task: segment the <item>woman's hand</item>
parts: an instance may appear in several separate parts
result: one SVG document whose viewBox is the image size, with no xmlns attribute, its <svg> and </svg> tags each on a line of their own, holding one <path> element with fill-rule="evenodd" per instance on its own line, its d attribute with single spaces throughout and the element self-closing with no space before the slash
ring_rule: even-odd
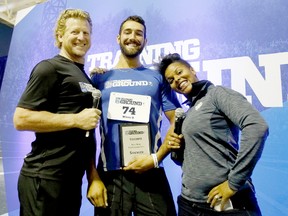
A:
<svg viewBox="0 0 288 216">
<path fill-rule="evenodd" d="M 154 163 L 153 159 L 151 155 L 138 155 L 129 162 L 127 166 L 123 167 L 123 170 L 127 171 L 130 170 L 134 171 L 134 172 L 139 174 L 144 172 L 154 167 Z"/>
<path fill-rule="evenodd" d="M 224 205 L 228 202 L 229 198 L 233 196 L 236 192 L 237 191 L 233 191 L 229 186 L 228 181 L 227 179 L 226 181 L 220 184 L 215 187 L 209 192 L 208 197 L 207 203 L 210 203 L 210 207 L 214 208 L 217 202 L 221 201 L 220 211 L 222 211 L 224 209 Z"/>
<path fill-rule="evenodd" d="M 170 151 L 175 149 L 175 150 L 180 148 L 183 143 L 184 139 L 183 140 L 183 135 L 181 134 L 179 135 L 173 132 L 168 132 L 166 135 L 165 139 L 163 143 Z"/>
</svg>

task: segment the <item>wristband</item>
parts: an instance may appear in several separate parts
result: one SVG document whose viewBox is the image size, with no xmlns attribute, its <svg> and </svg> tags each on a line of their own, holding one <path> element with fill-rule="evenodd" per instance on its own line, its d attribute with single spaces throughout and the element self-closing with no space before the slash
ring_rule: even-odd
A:
<svg viewBox="0 0 288 216">
<path fill-rule="evenodd" d="M 154 164 L 154 168 L 159 168 L 157 156 L 155 153 L 150 154 L 152 155 L 153 160 Z"/>
</svg>

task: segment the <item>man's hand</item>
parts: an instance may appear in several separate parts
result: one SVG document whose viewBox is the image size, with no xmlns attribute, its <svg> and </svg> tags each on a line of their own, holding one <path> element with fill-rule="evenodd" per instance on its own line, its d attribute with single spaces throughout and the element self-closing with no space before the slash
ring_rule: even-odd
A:
<svg viewBox="0 0 288 216">
<path fill-rule="evenodd" d="M 96 128 L 97 125 L 100 118 L 101 112 L 99 109 L 93 108 L 86 108 L 79 113 L 75 114 L 74 122 L 75 122 L 76 127 L 85 130 L 90 130 Z"/>
<path fill-rule="evenodd" d="M 105 68 L 94 67 L 96 68 L 93 68 L 90 72 L 90 77 L 91 77 L 95 74 L 103 74 L 109 70 Z"/>
<path fill-rule="evenodd" d="M 105 186 L 101 180 L 93 180 L 91 184 L 89 186 L 87 192 L 87 197 L 91 204 L 96 207 L 100 207 L 105 208 L 108 206 L 107 197 L 107 191 Z"/>
<path fill-rule="evenodd" d="M 226 181 L 220 184 L 215 187 L 209 192 L 208 197 L 207 203 L 211 203 L 210 206 L 210 207 L 214 207 L 216 205 L 217 201 L 221 200 L 221 205 L 220 210 L 222 211 L 224 207 L 224 206 L 230 197 L 232 197 L 236 192 L 237 191 L 233 191 L 229 186 L 228 181 L 227 179 Z"/>
</svg>

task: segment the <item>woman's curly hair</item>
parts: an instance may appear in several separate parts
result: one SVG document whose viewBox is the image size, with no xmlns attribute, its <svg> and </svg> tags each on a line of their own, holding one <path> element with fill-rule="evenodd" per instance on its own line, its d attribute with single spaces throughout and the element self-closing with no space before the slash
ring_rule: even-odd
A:
<svg viewBox="0 0 288 216">
<path fill-rule="evenodd" d="M 156 66 L 159 72 L 165 77 L 165 72 L 169 65 L 175 62 L 179 62 L 182 63 L 188 67 L 192 67 L 191 66 L 188 62 L 181 58 L 181 56 L 177 53 L 171 53 L 173 54 L 168 54 L 165 56 L 161 58 L 160 62 Z"/>
</svg>

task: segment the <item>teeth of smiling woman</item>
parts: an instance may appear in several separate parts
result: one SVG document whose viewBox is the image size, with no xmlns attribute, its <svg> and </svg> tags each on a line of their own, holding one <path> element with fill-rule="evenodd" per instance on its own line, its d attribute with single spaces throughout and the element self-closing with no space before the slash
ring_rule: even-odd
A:
<svg viewBox="0 0 288 216">
<path fill-rule="evenodd" d="M 180 83 L 178 88 L 181 89 L 186 86 L 187 81 L 184 81 Z"/>
</svg>

